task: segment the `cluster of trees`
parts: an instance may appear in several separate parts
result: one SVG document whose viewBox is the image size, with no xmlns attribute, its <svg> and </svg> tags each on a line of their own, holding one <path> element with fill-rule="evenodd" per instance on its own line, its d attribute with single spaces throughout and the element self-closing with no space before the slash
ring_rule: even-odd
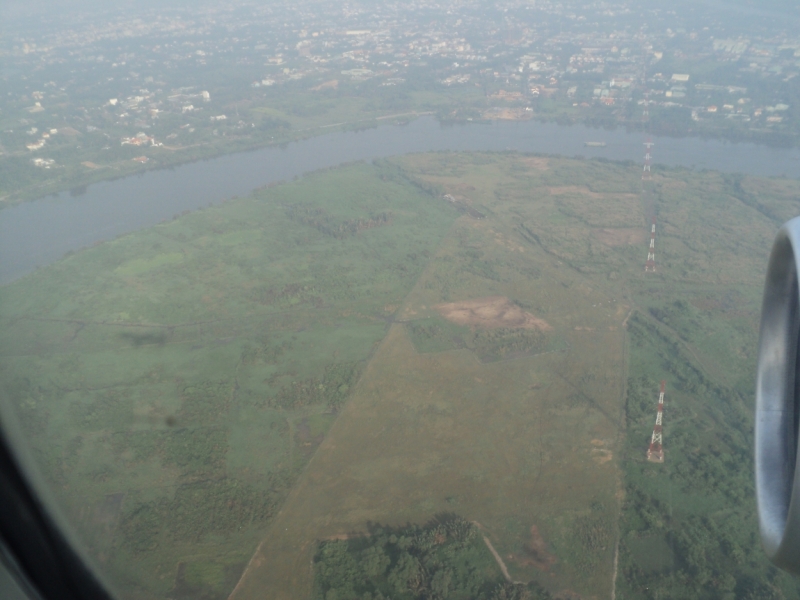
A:
<svg viewBox="0 0 800 600">
<path fill-rule="evenodd" d="M 310 304 L 316 307 L 320 306 L 323 301 L 315 286 L 294 283 L 283 285 L 264 285 L 258 286 L 249 291 L 248 295 L 250 299 L 266 306 L 288 307 L 303 304 Z"/>
<path fill-rule="evenodd" d="M 410 525 L 395 528 L 376 525 L 370 525 L 369 535 L 342 540 L 329 540 L 321 543 L 314 559 L 314 600 L 341 600 L 346 599 L 375 600 L 392 598 L 396 600 L 443 600 L 448 598 L 479 600 L 545 600 L 551 596 L 536 584 L 523 585 L 506 582 L 477 529 L 473 524 L 454 514 L 440 514 L 424 526 Z"/>
<path fill-rule="evenodd" d="M 541 331 L 534 329 L 508 328 L 499 328 L 488 330 L 476 330 L 467 341 L 466 346 L 475 352 L 482 361 L 487 362 L 499 360 L 514 356 L 541 352 L 547 347 L 547 337 Z"/>
<path fill-rule="evenodd" d="M 334 411 L 338 410 L 347 398 L 350 391 L 357 381 L 360 374 L 360 364 L 356 362 L 349 362 L 345 363 L 334 363 L 327 365 L 321 378 L 310 377 L 304 380 L 294 381 L 288 385 L 283 386 L 269 402 L 270 407 L 285 409 L 296 409 L 306 406 L 323 404 L 328 406 L 330 410 Z"/>
<path fill-rule="evenodd" d="M 308 205 L 295 205 L 288 209 L 287 214 L 291 219 L 315 228 L 324 235 L 340 239 L 352 236 L 365 229 L 391 224 L 392 213 L 386 211 L 364 217 L 340 221 L 322 208 Z"/>
<path fill-rule="evenodd" d="M 241 528 L 262 528 L 277 510 L 291 482 L 286 474 L 270 475 L 266 490 L 234 478 L 226 477 L 184 484 L 178 487 L 172 497 L 164 496 L 156 500 L 147 501 L 142 497 L 130 497 L 125 500 L 126 509 L 121 517 L 118 530 L 118 539 L 123 549 L 136 553 L 150 551 L 169 538 L 175 541 L 202 542 L 210 535 L 225 535 L 238 533 Z"/>
<path fill-rule="evenodd" d="M 725 191 L 760 213 L 777 224 L 781 224 L 788 218 L 795 215 L 789 215 L 781 214 L 768 204 L 761 201 L 761 198 L 745 189 L 743 185 L 744 179 L 744 175 L 740 173 L 725 173 L 721 175 L 726 187 Z"/>
<path fill-rule="evenodd" d="M 444 193 L 444 188 L 439 184 L 425 180 L 412 174 L 408 171 L 397 165 L 390 163 L 386 159 L 375 162 L 376 166 L 380 167 L 381 179 L 398 181 L 398 183 L 409 184 L 418 191 L 433 198 L 440 198 Z"/>
<path fill-rule="evenodd" d="M 273 344 L 269 338 L 266 337 L 255 343 L 246 342 L 242 350 L 240 357 L 243 365 L 248 365 L 263 364 L 272 365 L 277 364 L 279 360 L 285 352 L 291 350 L 293 344 L 288 340 L 284 340 L 280 344 L 276 343 Z"/>
<path fill-rule="evenodd" d="M 677 300 L 661 307 L 650 307 L 649 312 L 654 318 L 678 331 L 685 338 L 690 339 L 698 332 L 703 332 L 704 327 L 692 307 L 684 300 Z"/>
<path fill-rule="evenodd" d="M 407 326 L 412 340 L 419 352 L 435 352 L 458 348 L 470 349 L 482 362 L 490 362 L 512 357 L 542 352 L 547 348 L 549 340 L 545 334 L 535 329 L 513 328 L 500 328 L 485 330 L 472 330 L 465 326 L 459 326 L 436 319 L 427 319 L 423 321 L 408 323 Z"/>
<path fill-rule="evenodd" d="M 478 277 L 498 282 L 502 280 L 502 278 L 496 267 L 500 265 L 498 260 L 487 260 L 482 257 L 470 256 L 469 258 L 469 262 L 465 265 L 464 270 Z"/>
<path fill-rule="evenodd" d="M 626 598 L 686 597 L 697 598 L 756 598 L 773 599 L 797 597 L 800 587 L 768 563 L 758 543 L 752 476 L 752 418 L 740 393 L 705 374 L 675 335 L 643 315 L 636 314 L 629 320 L 629 333 L 639 362 L 628 382 L 626 409 L 628 432 L 625 451 L 625 496 L 620 524 L 619 592 Z M 668 380 L 664 433 L 666 462 L 656 465 L 643 460 L 652 426 L 659 383 L 653 372 Z M 672 324 L 690 319 L 694 311 L 677 302 L 658 309 L 653 315 Z M 649 559 L 644 547 L 656 547 L 657 560 Z"/>
</svg>

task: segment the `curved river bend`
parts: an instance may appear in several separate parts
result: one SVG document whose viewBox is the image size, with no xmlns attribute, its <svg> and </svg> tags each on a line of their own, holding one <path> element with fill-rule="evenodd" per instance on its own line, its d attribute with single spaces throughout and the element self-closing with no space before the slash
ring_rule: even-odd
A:
<svg viewBox="0 0 800 600">
<path fill-rule="evenodd" d="M 581 125 L 567 126 L 532 121 L 458 125 L 442 125 L 432 117 L 424 117 L 402 126 L 383 126 L 365 131 L 332 133 L 278 147 L 238 153 L 92 185 L 77 198 L 67 192 L 14 206 L 0 211 L 0 283 L 7 283 L 60 258 L 66 253 L 159 222 L 185 210 L 191 210 L 238 195 L 245 195 L 255 188 L 316 170 L 356 160 L 368 160 L 413 152 L 449 150 L 454 151 L 493 151 L 512 150 L 574 156 L 578 155 L 641 162 L 643 158 L 643 139 L 640 133 L 591 129 Z M 735 144 L 723 141 L 694 138 L 653 138 L 655 164 L 704 168 L 766 176 L 782 175 L 797 176 L 800 171 L 800 148 L 781 149 L 747 143 Z M 585 147 L 585 141 L 605 141 L 606 147 Z"/>
</svg>

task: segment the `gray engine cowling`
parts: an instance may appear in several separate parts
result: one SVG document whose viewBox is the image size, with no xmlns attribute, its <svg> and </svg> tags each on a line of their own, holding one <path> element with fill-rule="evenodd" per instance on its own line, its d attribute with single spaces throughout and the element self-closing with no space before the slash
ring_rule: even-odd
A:
<svg viewBox="0 0 800 600">
<path fill-rule="evenodd" d="M 800 484 L 798 452 L 800 413 L 800 335 L 800 304 L 798 300 L 798 266 L 800 262 L 800 216 L 783 225 L 776 236 L 769 261 L 762 307 L 756 389 L 755 442 L 755 469 L 759 524 L 762 542 L 767 555 L 778 567 L 800 574 Z"/>
</svg>

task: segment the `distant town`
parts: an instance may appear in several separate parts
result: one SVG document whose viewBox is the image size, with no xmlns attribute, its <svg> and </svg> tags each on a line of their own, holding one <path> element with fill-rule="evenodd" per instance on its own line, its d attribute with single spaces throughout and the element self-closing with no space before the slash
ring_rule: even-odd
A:
<svg viewBox="0 0 800 600">
<path fill-rule="evenodd" d="M 295 139 L 325 128 L 369 126 L 380 118 L 407 119 L 425 111 L 445 120 L 539 119 L 647 129 L 655 134 L 708 135 L 785 145 L 796 145 L 800 131 L 800 32 L 787 21 L 784 32 L 775 35 L 775 15 L 714 11 L 688 4 L 673 8 L 627 2 L 501 2 L 490 6 L 474 2 L 434 2 L 347 4 L 292 3 L 260 5 L 242 1 L 219 6 L 62 16 L 55 13 L 37 21 L 7 19 L 0 37 L 2 95 L 0 106 L 0 199 L 13 199 L 132 170 Z M 41 169 L 49 171 L 43 185 Z"/>
</svg>

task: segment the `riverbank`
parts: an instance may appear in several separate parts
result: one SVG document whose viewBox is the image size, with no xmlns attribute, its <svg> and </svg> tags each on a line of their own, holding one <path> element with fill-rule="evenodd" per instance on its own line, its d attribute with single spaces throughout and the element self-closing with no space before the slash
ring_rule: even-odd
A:
<svg viewBox="0 0 800 600">
<path fill-rule="evenodd" d="M 171 218 L 178 214 L 249 193 L 254 189 L 315 171 L 354 161 L 364 161 L 417 152 L 444 151 L 515 151 L 641 163 L 644 150 L 642 134 L 619 130 L 596 130 L 581 125 L 565 126 L 534 121 L 444 125 L 428 114 L 402 125 L 380 125 L 366 130 L 324 133 L 298 142 L 225 155 L 111 181 L 98 182 L 76 192 L 63 192 L 0 210 L 0 283 L 8 283 L 71 252 Z M 710 169 L 764 176 L 800 173 L 800 149 L 778 149 L 750 144 L 733 144 L 712 140 L 663 138 L 655 137 L 652 151 L 654 172 L 667 167 Z M 606 142 L 606 147 L 584 147 L 586 139 Z"/>
</svg>

